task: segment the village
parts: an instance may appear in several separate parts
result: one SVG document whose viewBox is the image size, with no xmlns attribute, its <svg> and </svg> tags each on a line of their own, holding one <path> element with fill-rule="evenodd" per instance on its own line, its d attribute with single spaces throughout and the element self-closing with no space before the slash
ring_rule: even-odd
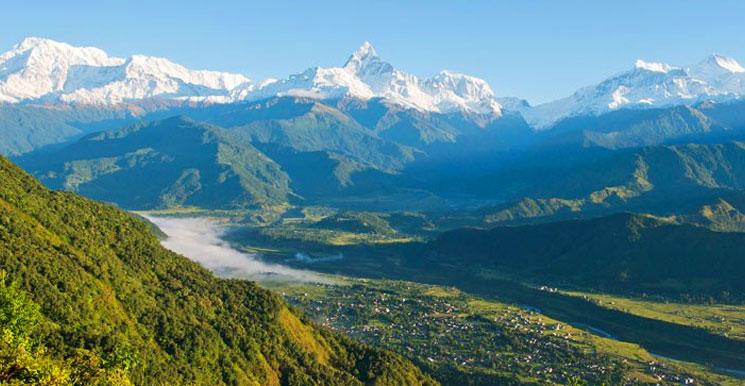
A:
<svg viewBox="0 0 745 386">
<path fill-rule="evenodd" d="M 572 384 L 573 380 L 592 379 L 592 385 L 636 385 L 646 384 L 677 385 L 698 384 L 694 376 L 679 372 L 665 363 L 653 360 L 641 362 L 593 351 L 587 343 L 591 337 L 590 333 L 547 318 L 530 306 L 515 306 L 483 301 L 453 289 L 392 281 L 379 282 L 373 281 L 360 281 L 349 286 L 315 285 L 309 289 L 288 289 L 283 292 L 287 300 L 313 317 L 319 324 L 369 343 L 375 343 L 404 355 L 445 378 L 457 376 L 462 373 L 477 374 L 487 384 L 508 379 L 519 379 L 526 384 Z"/>
</svg>

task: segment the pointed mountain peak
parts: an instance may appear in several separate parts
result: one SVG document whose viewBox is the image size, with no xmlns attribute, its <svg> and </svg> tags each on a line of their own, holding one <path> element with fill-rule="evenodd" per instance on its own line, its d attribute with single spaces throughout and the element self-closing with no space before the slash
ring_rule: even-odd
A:
<svg viewBox="0 0 745 386">
<path fill-rule="evenodd" d="M 677 69 L 677 67 L 671 66 L 667 64 L 658 62 L 648 62 L 641 59 L 637 59 L 635 63 L 634 68 L 640 70 L 644 70 L 652 72 L 667 73 L 673 70 Z"/>
<path fill-rule="evenodd" d="M 379 57 L 375 49 L 369 41 L 365 41 L 352 55 L 352 57 L 362 58 L 366 58 Z"/>
<path fill-rule="evenodd" d="M 745 68 L 738 62 L 735 59 L 717 54 L 715 54 L 706 58 L 702 63 L 703 64 L 713 65 L 732 73 L 740 73 L 745 72 Z"/>
<path fill-rule="evenodd" d="M 345 64 L 344 68 L 354 73 L 364 72 L 371 67 L 375 67 L 377 73 L 381 70 L 387 71 L 392 70 L 392 66 L 382 61 L 378 55 L 374 47 L 369 42 L 365 41 L 349 58 Z M 385 69 L 381 68 L 381 65 L 386 68 Z"/>
</svg>

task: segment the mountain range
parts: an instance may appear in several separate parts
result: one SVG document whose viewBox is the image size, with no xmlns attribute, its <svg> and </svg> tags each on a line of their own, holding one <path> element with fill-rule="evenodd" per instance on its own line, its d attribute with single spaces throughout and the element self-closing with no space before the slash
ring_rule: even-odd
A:
<svg viewBox="0 0 745 386">
<path fill-rule="evenodd" d="M 740 99 L 745 71 L 734 59 L 714 55 L 697 64 L 681 67 L 638 60 L 634 68 L 558 101 L 534 106 L 518 98 L 499 97 L 484 80 L 446 70 L 426 80 L 402 71 L 382 59 L 367 41 L 340 67 L 312 68 L 284 79 L 255 82 L 239 74 L 189 70 L 165 59 L 140 56 L 117 59 L 96 48 L 76 47 L 46 39 L 28 38 L 0 57 L 0 152 L 10 155 L 49 186 L 74 191 L 132 209 L 178 207 L 241 208 L 291 204 L 355 205 L 373 199 L 384 207 L 398 209 L 414 204 L 417 208 L 482 207 L 475 212 L 481 223 L 521 222 L 624 210 L 647 210 L 661 215 L 669 212 L 678 188 L 697 193 L 695 200 L 685 203 L 687 214 L 698 213 L 702 206 L 735 200 L 729 192 L 741 189 L 737 169 L 741 162 L 741 144 L 745 137 L 745 105 Z"/>
<path fill-rule="evenodd" d="M 213 71 L 191 70 L 163 58 L 135 55 L 125 58 L 114 57 L 97 48 L 73 46 L 48 39 L 31 37 L 25 39 L 0 56 L 0 103 L 70 103 L 94 105 L 113 105 L 137 103 L 148 100 L 220 103 L 259 100 L 277 96 L 293 96 L 332 99 L 351 97 L 364 100 L 383 98 L 393 103 L 423 111 L 447 113 L 459 111 L 499 118 L 504 106 L 522 112 L 533 126 L 545 128 L 564 117 L 602 113 L 623 108 L 650 107 L 697 103 L 706 100 L 729 100 L 741 97 L 745 91 L 745 69 L 735 59 L 713 54 L 694 65 L 680 66 L 637 60 L 632 69 L 613 76 L 597 84 L 583 88 L 568 97 L 535 106 L 531 106 L 518 98 L 498 98 L 485 80 L 460 73 L 444 70 L 430 78 L 422 79 L 398 69 L 381 59 L 369 41 L 363 43 L 341 67 L 315 67 L 279 80 L 271 79 L 255 82 L 240 74 Z"/>
<path fill-rule="evenodd" d="M 353 53 L 342 67 L 323 68 L 315 67 L 281 80 L 266 80 L 256 84 L 243 75 L 223 72 L 191 70 L 163 58 L 135 55 L 125 58 L 112 57 L 99 49 L 91 47 L 76 47 L 44 38 L 26 38 L 0 57 L 0 102 L 12 103 L 31 102 L 53 102 L 99 105 L 116 105 L 152 100 L 162 100 L 218 103 L 264 99 L 275 96 L 296 96 L 329 99 L 347 96 L 363 99 L 382 97 L 400 105 L 426 111 L 446 112 L 459 110 L 496 116 L 501 115 L 500 106 L 488 84 L 481 79 L 448 71 L 442 71 L 433 78 L 420 80 L 415 76 L 396 69 L 390 64 L 381 60 L 370 43 L 366 42 Z"/>
<path fill-rule="evenodd" d="M 708 100 L 722 101 L 738 99 L 745 94 L 745 69 L 734 59 L 718 55 L 712 55 L 697 64 L 681 67 L 660 63 L 637 60 L 632 69 L 611 77 L 597 84 L 580 89 L 571 96 L 523 110 L 530 123 L 538 127 L 548 127 L 562 118 L 583 115 L 597 114 L 625 108 L 659 107 L 677 105 L 688 105 Z"/>
</svg>

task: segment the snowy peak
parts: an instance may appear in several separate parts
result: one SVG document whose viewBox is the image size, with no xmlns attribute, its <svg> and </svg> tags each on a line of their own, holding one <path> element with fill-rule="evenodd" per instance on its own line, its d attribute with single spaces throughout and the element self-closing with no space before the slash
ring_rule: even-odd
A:
<svg viewBox="0 0 745 386">
<path fill-rule="evenodd" d="M 380 58 L 372 45 L 368 42 L 364 42 L 349 58 L 345 64 L 343 69 L 354 74 L 361 79 L 368 79 L 374 82 L 380 78 L 385 76 L 389 76 L 394 71 L 394 67 Z"/>
<path fill-rule="evenodd" d="M 715 54 L 708 57 L 702 61 L 689 67 L 687 70 L 690 75 L 714 84 L 717 84 L 727 80 L 728 78 L 737 77 L 741 77 L 745 70 L 735 59 Z"/>
<path fill-rule="evenodd" d="M 212 71 L 194 71 L 172 62 L 164 58 L 152 57 L 140 55 L 133 55 L 127 62 L 126 67 L 128 77 L 133 78 L 146 77 L 167 79 L 165 78 L 175 78 L 189 84 L 201 85 L 207 87 L 217 90 L 231 90 L 244 83 L 249 82 L 249 79 L 242 75 Z"/>
<path fill-rule="evenodd" d="M 599 114 L 609 111 L 624 108 L 637 108 L 660 107 L 675 105 L 688 105 L 707 100 L 728 100 L 745 96 L 745 69 L 734 59 L 718 55 L 712 55 L 697 64 L 685 67 L 680 67 L 662 63 L 637 60 L 633 69 L 611 77 L 598 84 L 581 89 L 568 97 L 536 106 L 525 112 L 526 119 L 536 127 L 545 128 L 565 117 L 588 114 Z"/>
<path fill-rule="evenodd" d="M 315 68 L 263 86 L 247 98 L 259 99 L 274 95 L 309 96 L 324 99 L 351 97 L 363 99 L 382 98 L 399 105 L 420 110 L 448 113 L 456 111 L 488 115 L 492 117 L 501 116 L 501 107 L 494 97 L 494 93 L 486 82 L 477 78 L 448 71 L 444 71 L 432 78 L 420 79 L 413 75 L 399 70 L 389 63 L 382 60 L 373 46 L 369 42 L 365 42 L 355 50 L 342 67 Z"/>
<path fill-rule="evenodd" d="M 56 62 L 65 62 L 75 64 L 82 64 L 98 66 L 107 66 L 121 64 L 123 59 L 110 57 L 103 51 L 97 48 L 91 47 L 75 47 L 65 43 L 58 42 L 45 38 L 29 37 L 14 46 L 12 50 L 0 56 L 0 61 L 4 61 L 12 57 L 25 56 L 31 61 L 38 64 L 47 64 L 52 65 Z"/>
<path fill-rule="evenodd" d="M 0 56 L 0 102 L 14 103 L 38 100 L 56 102 L 96 104 L 113 104 L 148 99 L 168 99 L 218 101 L 228 101 L 232 92 L 239 86 L 243 87 L 250 81 L 242 75 L 207 71 L 193 71 L 162 58 L 135 55 L 127 59 L 112 57 L 100 49 L 91 47 L 77 47 L 48 39 L 31 37 L 25 39 Z"/>
<path fill-rule="evenodd" d="M 98 49 L 89 47 L 77 47 L 43 38 L 26 38 L 7 52 L 0 55 L 0 102 L 8 102 L 13 103 L 28 99 L 38 99 L 63 89 L 71 71 L 83 67 L 94 67 L 115 66 L 124 63 L 123 59 L 110 57 L 104 52 Z"/>
<path fill-rule="evenodd" d="M 91 47 L 78 47 L 44 38 L 26 38 L 9 51 L 0 55 L 0 102 L 15 103 L 30 101 L 94 104 L 100 105 L 126 103 L 152 99 L 195 101 L 223 103 L 245 100 L 255 100 L 285 95 L 327 99 L 350 97 L 365 99 L 381 98 L 408 108 L 445 113 L 460 111 L 499 117 L 501 108 L 488 84 L 481 79 L 445 70 L 431 79 L 420 79 L 413 75 L 396 69 L 390 63 L 383 61 L 370 43 L 365 42 L 353 52 L 342 67 L 316 67 L 280 80 L 271 79 L 255 84 L 243 75 L 213 71 L 194 71 L 164 58 L 139 55 L 133 55 L 127 58 L 112 57 L 102 50 Z"/>
<path fill-rule="evenodd" d="M 740 63 L 735 60 L 735 59 L 716 54 L 710 56 L 703 61 L 697 66 L 702 67 L 714 68 L 731 73 L 741 73 L 745 72 L 745 68 L 742 67 Z"/>
<path fill-rule="evenodd" d="M 641 59 L 637 59 L 634 66 L 638 70 L 644 70 L 652 72 L 667 73 L 677 68 L 664 63 L 654 62 L 648 62 Z"/>
<path fill-rule="evenodd" d="M 365 41 L 349 58 L 345 64 L 344 68 L 352 72 L 357 72 L 368 65 L 372 62 L 379 62 L 380 60 L 379 56 L 374 48 L 369 42 Z"/>
<path fill-rule="evenodd" d="M 428 81 L 433 87 L 450 91 L 457 95 L 468 98 L 485 99 L 494 98 L 494 93 L 486 81 L 472 76 L 446 70 L 444 70 Z"/>
</svg>

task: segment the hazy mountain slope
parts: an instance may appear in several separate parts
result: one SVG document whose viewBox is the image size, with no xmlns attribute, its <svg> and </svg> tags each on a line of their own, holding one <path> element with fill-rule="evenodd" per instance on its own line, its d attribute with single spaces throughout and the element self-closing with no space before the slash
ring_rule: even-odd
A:
<svg viewBox="0 0 745 386">
<path fill-rule="evenodd" d="M 211 123 L 228 129 L 244 140 L 253 143 L 268 143 L 302 152 L 326 151 L 346 156 L 366 165 L 384 169 L 397 169 L 414 157 L 414 150 L 406 146 L 382 138 L 373 130 L 362 125 L 351 117 L 327 103 L 313 99 L 292 97 L 280 97 L 253 102 L 211 106 L 205 109 L 185 109 L 180 112 L 195 119 Z"/>
<path fill-rule="evenodd" d="M 339 111 L 319 103 L 314 103 L 313 107 L 305 114 L 287 119 L 266 121 L 255 121 L 245 125 L 233 127 L 231 131 L 240 133 L 252 142 L 271 143 L 280 145 L 301 151 L 329 151 L 341 154 L 378 168 L 391 170 L 400 168 L 414 157 L 413 150 L 393 142 L 382 139 Z"/>
<path fill-rule="evenodd" d="M 20 160 L 26 168 L 38 175 L 44 183 L 53 188 L 75 191 L 97 199 L 116 203 L 127 208 L 150 208 L 194 205 L 211 208 L 233 208 L 286 202 L 289 193 L 288 178 L 277 164 L 247 143 L 238 141 L 219 128 L 178 117 L 90 135 L 73 144 L 52 152 L 26 157 Z"/>
<path fill-rule="evenodd" d="M 549 278 L 574 285 L 639 293 L 643 292 L 698 295 L 711 294 L 740 298 L 744 288 L 741 276 L 745 273 L 745 235 L 738 233 L 722 233 L 691 225 L 680 225 L 658 218 L 628 214 L 618 214 L 602 218 L 513 227 L 499 227 L 489 230 L 465 229 L 448 232 L 426 246 L 430 261 L 436 264 L 489 267 L 527 275 L 533 278 Z"/>
<path fill-rule="evenodd" d="M 91 131 L 106 129 L 134 121 L 138 118 L 133 112 L 125 108 L 103 109 L 95 107 L 77 106 L 51 106 L 0 104 L 0 154 L 8 156 L 16 156 L 47 145 L 52 145 L 64 142 Z"/>
<path fill-rule="evenodd" d="M 435 384 L 410 363 L 389 353 L 371 349 L 308 324 L 277 297 L 252 283 L 238 280 L 220 280 L 196 264 L 163 248 L 144 222 L 114 208 L 85 199 L 72 193 L 49 191 L 31 177 L 4 159 L 0 159 L 0 262 L 7 275 L 39 308 L 43 319 L 33 325 L 33 340 L 46 346 L 48 355 L 78 371 L 117 371 L 118 378 L 105 384 L 132 384 L 205 385 L 420 385 Z M 3 376 L 5 381 L 25 382 L 34 364 L 28 360 Z M 19 306 L 0 320 L 1 326 L 6 333 L 18 328 L 7 324 L 9 320 L 32 321 L 15 315 L 29 308 Z M 68 377 L 53 384 L 91 384 L 90 373 L 83 377 Z M 24 353 L 0 357 L 0 368 L 6 369 Z"/>
<path fill-rule="evenodd" d="M 542 146 L 578 146 L 589 147 L 594 146 L 612 149 L 646 146 L 675 142 L 698 140 L 710 140 L 716 137 L 721 138 L 732 134 L 732 128 L 712 119 L 699 110 L 686 106 L 677 106 L 672 108 L 637 110 L 620 110 L 598 116 L 591 115 L 569 118 L 559 122 L 543 135 L 548 138 Z"/>
<path fill-rule="evenodd" d="M 610 153 L 586 159 L 584 164 L 551 169 L 528 169 L 518 170 L 502 176 L 494 182 L 493 189 L 511 190 L 514 198 L 503 204 L 481 209 L 477 213 L 487 223 L 516 223 L 553 221 L 560 219 L 592 216 L 630 210 L 663 215 L 688 215 L 700 211 L 704 205 L 715 205 L 718 200 L 737 196 L 745 187 L 745 146 L 740 142 L 728 142 L 719 144 L 692 144 L 644 147 L 636 150 Z M 528 185 L 528 180 L 540 177 L 542 183 Z"/>
</svg>

